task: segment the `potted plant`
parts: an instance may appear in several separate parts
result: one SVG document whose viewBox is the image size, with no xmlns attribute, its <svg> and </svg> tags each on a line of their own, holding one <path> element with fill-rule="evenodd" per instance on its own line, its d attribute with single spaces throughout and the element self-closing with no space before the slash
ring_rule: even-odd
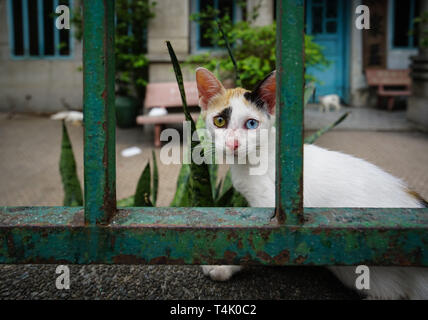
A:
<svg viewBox="0 0 428 320">
<path fill-rule="evenodd" d="M 116 109 L 116 121 L 118 126 L 122 128 L 131 127 L 135 125 L 136 116 L 143 101 L 148 77 L 148 59 L 146 58 L 147 48 L 147 35 L 146 33 L 149 19 L 154 17 L 154 9 L 155 3 L 148 0 L 116 0 L 115 39 L 115 67 L 116 97 L 115 101 Z M 73 15 L 73 21 L 77 27 L 76 38 L 82 40 L 82 19 L 81 10 L 76 10 Z"/>
</svg>

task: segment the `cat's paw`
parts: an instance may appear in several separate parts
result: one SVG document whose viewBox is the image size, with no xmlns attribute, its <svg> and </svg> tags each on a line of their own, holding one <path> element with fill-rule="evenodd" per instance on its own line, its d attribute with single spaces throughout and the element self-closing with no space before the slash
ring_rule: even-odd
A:
<svg viewBox="0 0 428 320">
<path fill-rule="evenodd" d="M 202 266 L 202 268 L 204 275 L 209 276 L 212 280 L 217 281 L 228 281 L 233 275 L 235 273 L 241 270 L 241 266 L 227 266 L 209 265 L 205 265 L 207 266 Z"/>
</svg>

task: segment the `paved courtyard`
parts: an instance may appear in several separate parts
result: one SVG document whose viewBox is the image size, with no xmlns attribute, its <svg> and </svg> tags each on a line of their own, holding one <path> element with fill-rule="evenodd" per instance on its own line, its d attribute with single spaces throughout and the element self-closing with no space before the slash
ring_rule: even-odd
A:
<svg viewBox="0 0 428 320">
<path fill-rule="evenodd" d="M 55 289 L 55 266 L 46 265 L 0 266 L 0 299 L 62 298 L 181 299 L 348 299 L 359 298 L 355 293 L 345 288 L 325 268 L 305 267 L 251 267 L 226 283 L 215 283 L 205 278 L 196 266 L 71 266 L 71 290 L 63 292 Z M 63 195 L 58 167 L 61 137 L 61 123 L 40 116 L 0 114 L 0 205 L 15 206 L 30 205 L 34 206 L 62 204 Z M 428 134 L 415 130 L 405 121 L 403 112 L 375 113 L 354 111 L 347 125 L 343 124 L 342 130 L 334 130 L 321 137 L 316 144 L 334 150 L 342 151 L 368 160 L 406 181 L 412 188 L 428 200 Z M 139 175 L 151 153 L 153 139 L 150 127 L 117 130 L 117 190 L 118 200 L 134 193 Z M 159 164 L 160 185 L 159 206 L 168 206 L 173 197 L 179 166 Z M 83 127 L 68 125 L 77 163 L 80 180 L 83 183 Z M 336 119 L 339 115 L 332 112 L 321 117 L 315 109 L 310 111 L 313 115 L 305 119 L 308 129 L 314 129 L 329 118 Z M 128 158 L 121 157 L 120 151 L 130 146 L 138 146 L 143 150 L 142 154 Z"/>
</svg>

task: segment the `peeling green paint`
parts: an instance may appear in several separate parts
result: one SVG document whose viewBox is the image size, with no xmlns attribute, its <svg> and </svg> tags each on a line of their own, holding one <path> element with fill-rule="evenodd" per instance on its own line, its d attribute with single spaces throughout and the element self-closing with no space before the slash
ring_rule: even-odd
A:
<svg viewBox="0 0 428 320">
<path fill-rule="evenodd" d="M 277 12 L 279 12 L 277 26 L 277 74 L 276 78 L 277 88 L 276 118 L 278 119 L 276 160 L 276 179 L 277 183 L 276 198 L 277 216 L 280 222 L 291 224 L 302 223 L 303 193 L 303 125 L 304 65 L 304 2 L 295 0 L 277 1 Z"/>
<path fill-rule="evenodd" d="M 421 265 L 428 266 L 428 209 L 325 209 L 306 208 L 304 212 L 309 221 L 302 225 L 281 225 L 270 219 L 274 208 L 121 208 L 108 226 L 88 226 L 84 224 L 81 207 L 66 211 L 62 208 L 40 208 L 0 208 L 0 263 L 57 263 L 61 262 L 85 264 L 92 263 L 192 264 L 252 264 L 285 265 L 380 264 Z M 364 221 L 363 216 L 369 216 L 371 221 Z M 391 218 L 384 220 L 385 214 Z"/>
</svg>

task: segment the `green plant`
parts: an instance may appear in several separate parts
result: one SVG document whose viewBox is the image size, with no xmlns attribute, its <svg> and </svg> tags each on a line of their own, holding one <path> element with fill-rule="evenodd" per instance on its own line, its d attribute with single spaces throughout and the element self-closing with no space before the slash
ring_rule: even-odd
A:
<svg viewBox="0 0 428 320">
<path fill-rule="evenodd" d="M 261 26 L 256 26 L 252 25 L 252 20 L 257 14 L 257 7 L 248 21 L 241 21 L 233 24 L 230 17 L 227 15 L 221 16 L 219 11 L 209 7 L 207 11 L 192 15 L 190 18 L 205 27 L 204 37 L 210 40 L 214 47 L 225 47 L 233 52 L 236 61 L 236 68 L 232 59 L 230 59 L 227 52 L 223 52 L 215 49 L 209 52 L 191 56 L 187 61 L 187 65 L 193 67 L 196 65 L 203 66 L 210 70 L 216 70 L 221 80 L 230 79 L 234 79 L 235 69 L 237 68 L 239 72 L 239 78 L 236 84 L 248 89 L 252 88 L 265 77 L 265 75 L 275 69 L 276 55 L 276 24 Z M 329 66 L 329 61 L 325 58 L 322 47 L 314 42 L 311 36 L 305 35 L 305 68 L 312 67 L 321 68 Z M 304 74 L 307 82 L 319 80 L 308 74 Z"/>
<path fill-rule="evenodd" d="M 141 101 L 144 93 L 144 88 L 147 83 L 147 69 L 148 61 L 145 53 L 147 52 L 146 41 L 146 32 L 149 19 L 154 18 L 154 8 L 156 3 L 149 0 L 135 0 L 131 1 L 125 0 L 116 0 L 116 16 L 115 39 L 116 92 L 121 95 L 129 95 L 132 87 L 135 91 Z M 80 8 L 73 12 L 73 16 L 72 21 L 76 27 L 75 35 L 77 39 L 81 40 L 83 36 L 82 20 L 82 16 Z"/>
<path fill-rule="evenodd" d="M 63 206 L 83 206 L 83 200 L 81 186 L 77 174 L 76 168 L 76 164 L 70 140 L 64 120 L 62 123 L 62 134 L 61 153 L 60 158 L 59 169 L 62 181 L 63 187 L 64 195 Z"/>
<path fill-rule="evenodd" d="M 413 23 L 417 25 L 418 25 L 421 30 L 419 30 L 420 37 L 419 42 L 419 47 L 422 48 L 428 48 L 428 11 L 424 11 L 419 17 L 414 18 Z M 413 31 L 412 30 L 411 35 L 415 32 Z"/>
</svg>

